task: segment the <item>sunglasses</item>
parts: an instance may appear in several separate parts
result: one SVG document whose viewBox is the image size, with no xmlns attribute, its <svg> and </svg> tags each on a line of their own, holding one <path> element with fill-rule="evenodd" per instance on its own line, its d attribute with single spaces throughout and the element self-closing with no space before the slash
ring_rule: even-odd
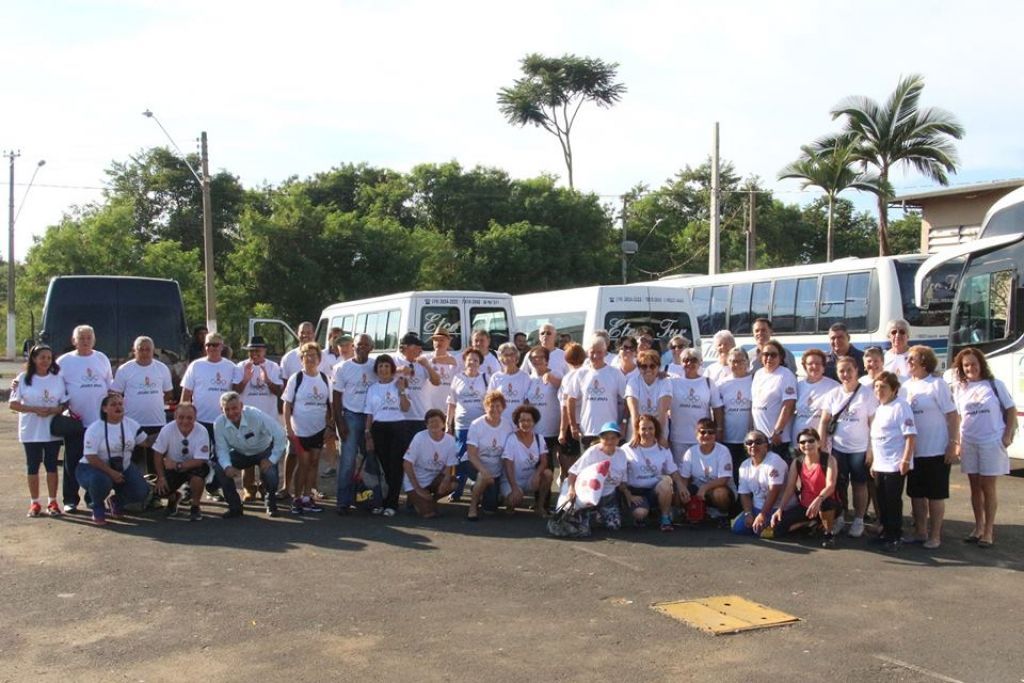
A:
<svg viewBox="0 0 1024 683">
<path fill-rule="evenodd" d="M 670 348 L 674 350 L 682 350 L 686 348 L 688 348 L 684 345 L 670 345 Z"/>
<path fill-rule="evenodd" d="M 700 429 L 702 430 L 698 430 L 698 434 L 703 435 L 713 435 L 717 432 L 716 431 L 712 429 Z"/>
<path fill-rule="evenodd" d="M 816 444 L 817 442 L 816 440 L 810 439 L 803 439 L 805 440 L 800 440 L 798 441 L 799 445 L 803 446 L 805 445 Z"/>
<path fill-rule="evenodd" d="M 899 329 L 894 329 L 889 332 L 890 337 L 891 336 L 905 336 L 907 335 L 907 331 Z"/>
<path fill-rule="evenodd" d="M 776 352 L 765 352 L 761 353 L 761 358 L 775 358 L 779 356 L 780 355 Z"/>
<path fill-rule="evenodd" d="M 182 446 L 182 455 L 186 457 L 189 453 L 189 442 L 187 438 L 183 438 L 181 442 Z"/>
<path fill-rule="evenodd" d="M 766 445 L 767 441 L 763 439 L 758 439 L 754 440 L 745 440 L 744 445 L 748 447 L 758 445 Z"/>
<path fill-rule="evenodd" d="M 210 343 L 206 343 L 205 346 L 207 348 L 211 348 L 218 347 L 222 346 L 222 344 L 217 342 L 212 342 Z"/>
</svg>

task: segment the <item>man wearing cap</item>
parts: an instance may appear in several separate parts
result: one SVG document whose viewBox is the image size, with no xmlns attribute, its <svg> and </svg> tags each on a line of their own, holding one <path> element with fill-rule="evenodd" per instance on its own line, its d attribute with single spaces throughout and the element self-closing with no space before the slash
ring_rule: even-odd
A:
<svg viewBox="0 0 1024 683">
<path fill-rule="evenodd" d="M 229 507 L 225 518 L 240 517 L 243 513 L 242 504 L 235 486 L 234 478 L 247 467 L 257 466 L 267 491 L 266 508 L 268 516 L 277 517 L 276 491 L 278 483 L 278 464 L 282 458 L 288 441 L 285 430 L 278 420 L 251 406 L 245 406 L 237 392 L 230 391 L 223 394 L 219 401 L 222 413 L 215 422 L 215 458 L 213 462 L 216 476 Z"/>
<path fill-rule="evenodd" d="M 342 332 L 336 341 L 340 358 L 339 362 L 350 360 L 355 357 L 354 337 L 348 333 Z"/>
<path fill-rule="evenodd" d="M 411 441 L 414 435 L 423 429 L 425 414 L 430 407 L 428 386 L 437 387 L 441 384 L 440 377 L 427 356 L 422 353 L 423 343 L 415 332 L 409 332 L 401 340 L 401 353 L 394 358 L 398 377 L 405 377 L 407 382 L 407 395 L 409 402 L 409 410 L 405 412 L 405 430 L 403 452 Z"/>
<path fill-rule="evenodd" d="M 453 379 L 459 372 L 462 365 L 460 354 L 451 352 L 451 335 L 447 329 L 441 328 L 434 332 L 431 338 L 433 346 L 433 352 L 430 356 L 430 362 L 440 379 L 440 384 L 436 386 L 431 385 L 428 389 L 429 397 L 428 406 L 447 413 L 447 401 Z"/>
<path fill-rule="evenodd" d="M 378 381 L 369 355 L 373 348 L 373 340 L 368 334 L 358 334 L 355 340 L 354 357 L 336 365 L 333 376 L 332 387 L 333 398 L 332 407 L 341 442 L 339 462 L 337 472 L 337 510 L 339 514 L 347 514 L 354 502 L 353 477 L 357 454 L 360 450 L 366 452 L 364 432 L 367 417 L 365 404 L 368 388 Z"/>
<path fill-rule="evenodd" d="M 188 367 L 182 379 L 181 402 L 191 402 L 196 406 L 198 422 L 207 429 L 208 435 L 213 439 L 213 424 L 220 415 L 220 398 L 223 393 L 232 390 L 232 382 L 236 368 L 232 362 L 222 357 L 223 337 L 216 333 L 208 333 L 205 342 L 206 357 L 193 361 Z"/>
<path fill-rule="evenodd" d="M 253 335 L 244 349 L 248 352 L 248 359 L 238 362 L 235 369 L 233 379 L 233 390 L 239 393 L 245 405 L 259 409 L 274 419 L 278 419 L 278 399 L 284 388 L 281 368 L 276 362 L 266 359 L 266 342 L 262 336 Z M 256 467 L 249 467 L 243 472 L 244 502 L 254 500 L 256 493 Z"/>
</svg>

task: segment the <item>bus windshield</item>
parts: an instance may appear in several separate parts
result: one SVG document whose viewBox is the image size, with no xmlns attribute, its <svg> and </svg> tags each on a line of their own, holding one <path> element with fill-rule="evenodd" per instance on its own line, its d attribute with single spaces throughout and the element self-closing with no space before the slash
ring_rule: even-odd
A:
<svg viewBox="0 0 1024 683">
<path fill-rule="evenodd" d="M 956 259 L 943 265 L 930 275 L 924 287 L 926 308 L 919 308 L 914 302 L 914 279 L 921 262 L 896 260 L 895 265 L 903 310 L 903 317 L 911 326 L 932 327 L 949 327 L 950 315 L 959 277 L 964 263 L 964 259 Z"/>
</svg>

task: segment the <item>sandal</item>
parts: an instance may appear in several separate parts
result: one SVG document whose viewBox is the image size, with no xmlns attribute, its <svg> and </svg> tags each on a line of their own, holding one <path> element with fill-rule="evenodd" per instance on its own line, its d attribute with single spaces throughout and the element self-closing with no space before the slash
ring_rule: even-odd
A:
<svg viewBox="0 0 1024 683">
<path fill-rule="evenodd" d="M 980 537 L 972 533 L 962 539 L 964 543 L 972 544 L 976 544 L 980 541 Z"/>
<path fill-rule="evenodd" d="M 988 549 L 994 547 L 994 541 L 987 541 L 980 538 L 977 542 L 977 547 L 981 549 Z"/>
</svg>

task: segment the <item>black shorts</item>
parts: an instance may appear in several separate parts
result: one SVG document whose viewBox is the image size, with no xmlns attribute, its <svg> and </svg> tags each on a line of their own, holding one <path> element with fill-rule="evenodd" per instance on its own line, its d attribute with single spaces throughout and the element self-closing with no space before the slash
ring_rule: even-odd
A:
<svg viewBox="0 0 1024 683">
<path fill-rule="evenodd" d="M 321 449 L 324 447 L 326 430 L 323 430 L 314 435 L 305 437 L 299 436 L 298 438 L 299 442 L 303 449 L 307 450 L 312 449 Z"/>
<path fill-rule="evenodd" d="M 559 443 L 559 451 L 561 455 L 572 458 L 576 458 L 582 454 L 582 450 L 580 442 L 577 440 L 572 438 L 572 436 L 567 434 L 566 437 L 566 443 L 564 446 Z"/>
<path fill-rule="evenodd" d="M 629 490 L 632 495 L 641 497 L 643 500 L 639 503 L 637 507 L 641 507 L 649 509 L 657 509 L 659 505 L 656 492 L 655 487 L 643 488 L 629 486 Z"/>
<path fill-rule="evenodd" d="M 775 528 L 776 535 L 784 535 L 788 533 L 793 525 L 800 523 L 809 523 L 816 520 L 808 519 L 806 515 L 807 508 L 798 504 L 783 511 L 782 517 L 779 523 Z M 820 508 L 821 512 L 833 510 L 838 512 L 841 508 L 841 503 L 832 497 L 823 501 Z"/>
<path fill-rule="evenodd" d="M 913 464 L 913 468 L 909 473 L 907 480 L 907 495 L 912 498 L 922 498 L 930 500 L 944 500 L 949 498 L 949 485 L 951 466 L 945 463 L 943 456 L 934 456 L 930 457 L 916 457 Z"/>
<path fill-rule="evenodd" d="M 210 472 L 210 467 L 207 463 L 199 467 L 181 471 L 171 470 L 165 472 L 165 477 L 169 491 L 173 492 L 181 488 L 184 484 L 188 483 L 190 478 L 194 476 L 199 477 L 205 480 Z"/>
</svg>

